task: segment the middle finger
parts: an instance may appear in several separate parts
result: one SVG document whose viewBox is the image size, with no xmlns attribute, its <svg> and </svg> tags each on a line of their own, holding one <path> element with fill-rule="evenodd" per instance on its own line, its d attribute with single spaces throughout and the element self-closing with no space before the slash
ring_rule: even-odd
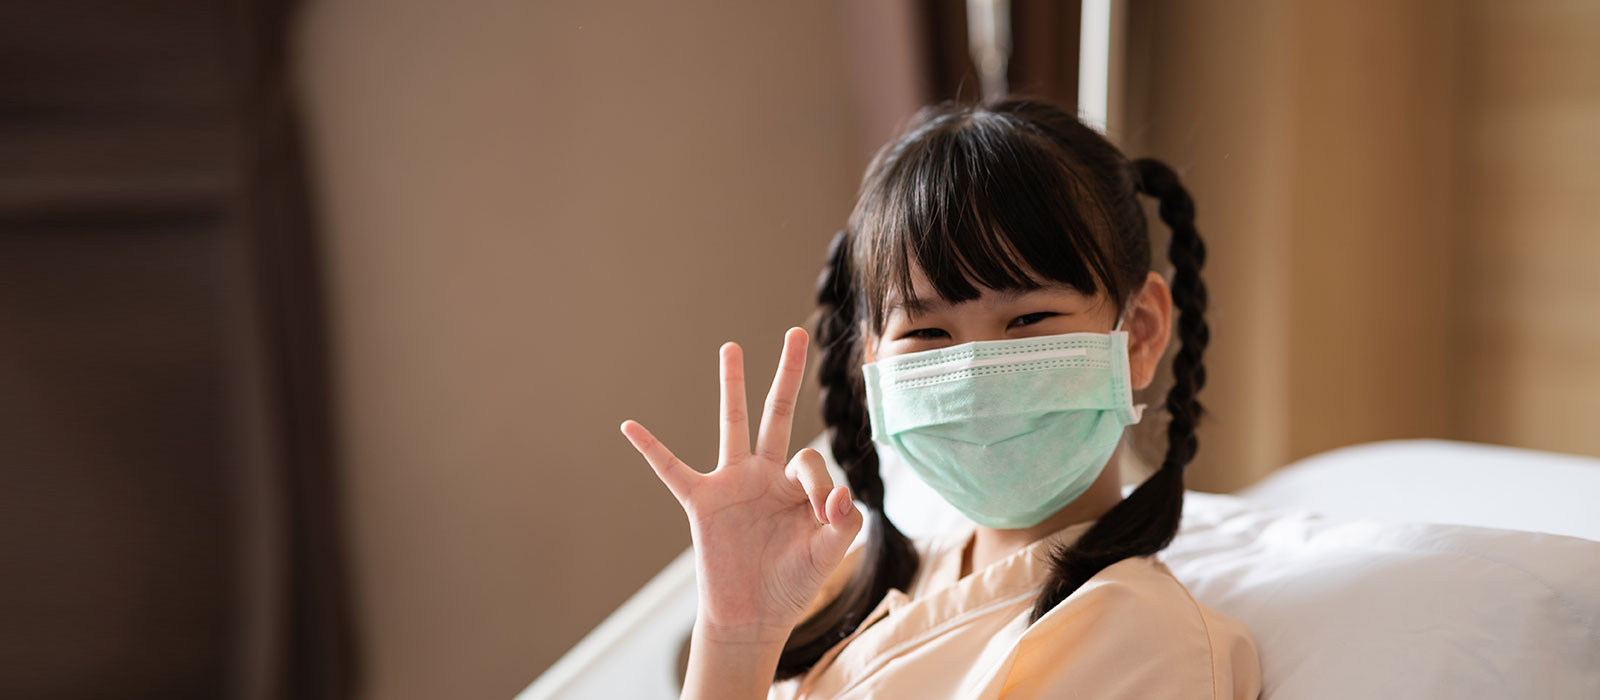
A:
<svg viewBox="0 0 1600 700">
<path fill-rule="evenodd" d="M 749 454 L 749 430 L 747 418 L 747 405 L 741 347 L 735 343 L 729 342 L 720 347 L 721 407 L 721 437 L 719 455 L 719 466 Z"/>
<path fill-rule="evenodd" d="M 803 375 L 807 349 L 808 337 L 803 329 L 796 327 L 790 329 L 786 334 L 778 369 L 768 396 L 757 441 L 757 452 L 760 456 L 778 462 L 784 462 L 791 435 L 793 416 Z"/>
</svg>

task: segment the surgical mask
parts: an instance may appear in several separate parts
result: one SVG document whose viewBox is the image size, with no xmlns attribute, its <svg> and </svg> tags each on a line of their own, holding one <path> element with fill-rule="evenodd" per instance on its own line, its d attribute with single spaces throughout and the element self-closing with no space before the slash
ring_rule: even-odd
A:
<svg viewBox="0 0 1600 700">
<path fill-rule="evenodd" d="M 1143 407 L 1132 404 L 1126 331 L 1114 330 L 1109 333 L 1076 333 L 971 343 L 886 358 L 863 366 L 872 437 L 880 451 L 888 450 L 944 500 L 974 522 L 991 528 L 1014 529 L 1034 526 L 1081 496 L 1106 467 L 1126 425 L 1139 422 Z"/>
</svg>

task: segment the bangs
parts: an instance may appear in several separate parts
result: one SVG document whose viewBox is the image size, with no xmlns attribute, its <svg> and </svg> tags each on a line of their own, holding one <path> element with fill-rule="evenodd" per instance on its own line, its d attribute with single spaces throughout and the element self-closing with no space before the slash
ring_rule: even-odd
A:
<svg viewBox="0 0 1600 700">
<path fill-rule="evenodd" d="M 940 298 L 951 304 L 977 299 L 985 288 L 1000 291 L 1029 291 L 1057 282 L 1090 297 L 1105 289 L 1120 308 L 1121 295 L 1103 246 L 1108 220 L 1101 195 L 1048 140 L 995 114 L 937 116 L 874 160 L 851 218 L 864 308 L 874 333 L 881 333 L 890 303 L 904 301 L 909 311 L 920 312 L 913 291 L 913 270 L 920 268 Z"/>
</svg>

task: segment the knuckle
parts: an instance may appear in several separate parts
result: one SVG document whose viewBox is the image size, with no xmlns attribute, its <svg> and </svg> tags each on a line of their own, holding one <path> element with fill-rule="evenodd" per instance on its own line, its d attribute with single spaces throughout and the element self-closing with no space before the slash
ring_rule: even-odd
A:
<svg viewBox="0 0 1600 700">
<path fill-rule="evenodd" d="M 807 464 L 796 455 L 795 458 L 791 458 L 786 467 L 786 471 L 799 475 L 805 475 L 807 472 Z"/>
<path fill-rule="evenodd" d="M 825 465 L 816 451 L 804 447 L 801 451 L 797 452 L 790 464 L 790 468 L 799 473 L 805 475 L 808 479 L 819 482 L 826 482 L 832 480 L 827 472 Z"/>
<path fill-rule="evenodd" d="M 724 416 L 725 422 L 732 424 L 736 424 L 743 423 L 746 419 L 745 410 L 735 407 L 731 407 L 725 411 Z"/>
<path fill-rule="evenodd" d="M 800 450 L 796 455 L 798 459 L 802 460 L 811 465 L 820 467 L 825 466 L 825 461 L 822 455 L 817 449 L 806 447 Z"/>
<path fill-rule="evenodd" d="M 774 397 L 768 403 L 769 411 L 773 416 L 781 418 L 787 418 L 793 414 L 795 407 L 796 400 L 784 397 Z"/>
</svg>

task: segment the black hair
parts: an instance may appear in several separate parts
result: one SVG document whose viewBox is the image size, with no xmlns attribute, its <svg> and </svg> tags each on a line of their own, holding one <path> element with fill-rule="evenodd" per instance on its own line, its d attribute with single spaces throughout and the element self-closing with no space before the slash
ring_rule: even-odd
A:
<svg viewBox="0 0 1600 700">
<path fill-rule="evenodd" d="M 1209 339 L 1206 290 L 1199 274 L 1206 252 L 1194 224 L 1194 204 L 1171 168 L 1153 159 L 1129 160 L 1106 139 L 1072 115 L 1040 98 L 1014 96 L 973 104 L 946 101 L 919 109 L 900 137 L 881 148 L 869 163 L 846 228 L 833 238 L 818 286 L 819 319 L 816 327 L 823 416 L 833 457 L 846 475 L 854 497 L 868 507 L 870 523 L 859 566 L 839 594 L 793 629 L 774 676 L 778 681 L 807 672 L 828 649 L 851 634 L 891 588 L 907 589 L 919 565 L 916 549 L 884 514 L 884 487 L 866 413 L 861 374 L 863 329 L 882 334 L 890 296 L 911 300 L 913 269 L 922 269 L 940 297 L 951 304 L 978 298 L 984 290 L 1033 290 L 1055 281 L 1090 296 L 1105 292 L 1120 312 L 1152 268 L 1150 236 L 1138 193 L 1152 195 L 1172 233 L 1169 246 L 1180 346 L 1173 363 L 1174 382 L 1164 404 L 1170 416 L 1165 457 L 1156 472 L 1098 519 L 1076 542 L 1053 550 L 1051 574 L 1035 600 L 1029 623 L 1037 621 L 1100 570 L 1125 558 L 1153 554 L 1167 547 L 1177 532 L 1183 501 L 1183 471 L 1196 452 L 1195 428 L 1202 408 L 1195 396 L 1206 382 L 1202 356 Z"/>
</svg>

